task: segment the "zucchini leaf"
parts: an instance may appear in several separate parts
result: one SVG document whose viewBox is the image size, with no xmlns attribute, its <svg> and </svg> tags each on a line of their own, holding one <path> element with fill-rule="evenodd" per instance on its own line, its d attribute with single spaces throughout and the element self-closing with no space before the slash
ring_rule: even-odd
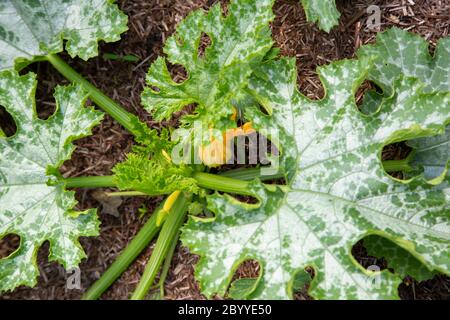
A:
<svg viewBox="0 0 450 320">
<path fill-rule="evenodd" d="M 133 190 L 142 192 L 151 195 L 169 194 L 177 190 L 187 191 L 188 192 L 197 193 L 199 190 L 195 179 L 191 178 L 192 169 L 185 165 L 176 165 L 169 159 L 161 158 L 157 159 L 153 158 L 151 159 L 143 155 L 133 153 L 128 155 L 125 161 L 115 166 L 113 170 L 114 174 L 115 184 L 122 190 Z"/>
<path fill-rule="evenodd" d="M 127 30 L 127 16 L 121 12 L 112 0 L 10 0 L 0 1 L 0 70 L 15 67 L 19 70 L 34 61 L 42 59 L 43 56 L 63 51 L 63 40 L 67 40 L 65 47 L 68 53 L 73 57 L 78 56 L 85 60 L 98 55 L 97 41 L 102 40 L 109 42 L 120 40 L 120 34 Z"/>
<path fill-rule="evenodd" d="M 338 25 L 340 16 L 340 12 L 336 8 L 335 0 L 301 0 L 306 16 L 308 21 L 313 22 L 318 24 L 319 28 L 327 32 L 329 32 L 334 26 Z"/>
<path fill-rule="evenodd" d="M 370 59 L 344 60 L 317 69 L 327 94 L 321 101 L 312 101 L 300 94 L 296 87 L 296 69 L 294 58 L 265 63 L 251 80 L 249 89 L 265 108 L 272 111 L 271 117 L 255 111 L 252 116 L 255 128 L 260 129 L 267 125 L 279 128 L 279 146 L 287 174 L 288 185 L 284 187 L 267 187 L 255 181 L 250 187 L 260 202 L 254 205 L 244 204 L 227 195 L 214 194 L 208 198 L 208 208 L 216 214 L 215 219 L 190 218 L 182 233 L 182 241 L 192 252 L 202 256 L 196 267 L 196 275 L 205 296 L 224 295 L 233 272 L 242 260 L 253 259 L 259 261 L 262 271 L 261 279 L 252 299 L 288 299 L 292 294 L 289 284 L 297 271 L 309 266 L 316 272 L 308 293 L 318 299 L 398 299 L 397 287 L 401 279 L 387 270 L 380 272 L 366 270 L 351 256 L 351 248 L 359 240 L 370 234 L 383 236 L 409 252 L 426 265 L 428 269 L 449 273 L 450 257 L 448 242 L 450 235 L 450 181 L 446 180 L 438 186 L 429 185 L 419 177 L 406 182 L 397 181 L 384 172 L 380 157 L 381 151 L 386 144 L 428 135 L 442 134 L 450 117 L 450 93 L 427 93 L 423 84 L 415 78 L 401 77 L 393 82 L 392 95 L 382 100 L 379 110 L 369 117 L 358 111 L 354 98 L 355 92 L 373 68 Z"/>
<path fill-rule="evenodd" d="M 137 144 L 133 146 L 133 153 L 128 154 L 126 160 L 116 165 L 113 169 L 115 184 L 122 190 L 128 190 L 139 191 L 151 195 L 169 194 L 176 190 L 180 190 L 195 193 L 199 190 L 195 180 L 191 176 L 193 171 L 188 165 L 176 163 L 171 158 L 173 148 L 178 142 L 170 140 L 170 130 L 163 128 L 160 133 L 156 129 L 151 129 L 145 124 L 134 118 L 134 126 L 136 130 L 135 140 Z"/>
<path fill-rule="evenodd" d="M 146 79 L 147 86 L 142 95 L 142 103 L 147 110 L 153 114 L 153 118 L 159 121 L 172 118 L 173 113 L 182 110 L 186 105 L 196 104 L 194 115 L 186 115 L 181 118 L 182 126 L 186 128 L 193 128 L 193 120 L 200 120 L 203 127 L 223 130 L 236 126 L 236 122 L 230 119 L 233 113 L 233 107 L 243 94 L 242 89 L 246 87 L 253 66 L 261 62 L 272 46 L 272 40 L 268 24 L 273 18 L 272 8 L 273 0 L 233 0 L 228 7 L 228 12 L 225 17 L 222 13 L 220 4 L 216 4 L 206 13 L 202 10 L 195 11 L 178 25 L 176 33 L 166 41 L 164 51 L 170 63 L 182 65 L 188 73 L 188 79 L 180 83 L 174 82 L 168 71 L 166 59 L 160 56 L 151 66 Z M 203 33 L 210 38 L 211 44 L 205 50 L 204 55 L 199 54 L 199 45 Z"/>
<path fill-rule="evenodd" d="M 12 137 L 0 137 L 0 238 L 9 234 L 17 234 L 20 238 L 20 247 L 9 256 L 0 260 L 0 291 L 12 290 L 19 285 L 33 286 L 39 273 L 36 258 L 39 247 L 46 241 L 50 241 L 50 251 L 49 260 L 60 262 L 67 270 L 76 267 L 85 254 L 78 241 L 79 236 L 94 236 L 98 234 L 99 223 L 95 208 L 80 212 L 73 209 L 76 204 L 73 191 L 66 191 L 64 184 L 58 181 L 58 168 L 71 154 L 75 148 L 71 142 L 79 138 L 90 134 L 92 127 L 100 122 L 102 114 L 84 106 L 87 96 L 79 86 L 56 87 L 54 94 L 57 106 L 56 113 L 46 120 L 39 119 L 36 114 L 34 96 L 37 82 L 34 73 L 20 76 L 14 71 L 2 71 L 0 75 L 0 104 L 12 115 L 17 127 L 17 132 Z"/>
<path fill-rule="evenodd" d="M 369 79 L 376 83 L 383 90 L 384 96 L 371 91 L 367 92 L 362 108 L 367 113 L 375 111 L 380 104 L 383 97 L 391 94 L 394 81 L 399 75 L 403 75 L 417 78 L 425 85 L 424 92 L 450 92 L 450 37 L 440 39 L 437 43 L 434 55 L 431 56 L 428 49 L 429 45 L 422 37 L 397 28 L 392 28 L 383 33 L 379 33 L 375 44 L 361 47 L 358 52 L 358 57 L 374 57 L 375 68 L 370 71 Z M 416 168 L 423 168 L 425 176 L 431 184 L 438 184 L 442 182 L 446 174 L 450 157 L 449 138 L 450 127 L 447 127 L 445 135 L 412 140 L 407 143 L 415 150 L 412 163 Z"/>
</svg>

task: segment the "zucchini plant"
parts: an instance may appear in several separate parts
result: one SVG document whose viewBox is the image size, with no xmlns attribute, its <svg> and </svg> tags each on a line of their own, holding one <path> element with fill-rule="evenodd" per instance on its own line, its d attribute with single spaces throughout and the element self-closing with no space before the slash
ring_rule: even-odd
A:
<svg viewBox="0 0 450 320">
<path fill-rule="evenodd" d="M 97 89 L 67 65 L 57 54 L 63 50 L 63 38 L 68 54 L 86 59 L 97 54 L 97 40 L 115 41 L 126 28 L 126 18 L 110 0 L 90 1 L 5 1 L 0 4 L 0 40 L 5 44 L 0 51 L 0 102 L 17 124 L 17 131 L 12 137 L 0 136 L 0 238 L 13 233 L 21 238 L 20 247 L 9 256 L 0 260 L 0 291 L 14 290 L 19 285 L 33 286 L 39 274 L 35 254 L 44 241 L 50 241 L 50 258 L 69 268 L 75 267 L 85 255 L 78 241 L 79 236 L 97 236 L 99 223 L 94 209 L 76 212 L 73 192 L 65 189 L 79 187 L 118 187 L 111 196 L 166 195 L 165 199 L 113 264 L 85 294 L 83 299 L 97 299 L 116 280 L 158 234 L 156 244 L 141 280 L 131 298 L 144 299 L 161 269 L 160 288 L 163 284 L 178 239 L 201 258 L 196 267 L 196 277 L 205 296 L 226 295 L 234 272 L 243 260 L 256 259 L 261 265 L 260 277 L 233 282 L 229 296 L 244 299 L 289 299 L 294 288 L 310 282 L 309 294 L 318 299 L 398 299 L 397 286 L 406 274 L 426 280 L 438 272 L 449 274 L 450 192 L 447 170 L 449 155 L 447 125 L 450 121 L 450 38 L 440 40 L 434 56 L 430 57 L 425 40 L 399 29 L 393 29 L 379 35 L 377 43 L 360 48 L 357 59 L 337 61 L 317 69 L 327 95 L 320 101 L 309 100 L 297 90 L 295 59 L 279 56 L 279 50 L 273 46 L 269 25 L 273 18 L 273 0 L 233 0 L 224 16 L 219 3 L 207 11 L 194 11 L 178 25 L 177 30 L 165 43 L 165 57 L 159 57 L 150 66 L 142 96 L 142 105 L 158 121 L 172 118 L 176 112 L 193 105 L 194 111 L 181 117 L 179 128 L 152 129 Z M 89 134 L 92 127 L 101 121 L 102 113 L 84 105 L 88 97 L 134 135 L 135 145 L 125 161 L 114 166 L 111 176 L 63 178 L 58 169 L 74 150 L 73 141 Z M 56 111 L 48 120 L 37 118 L 34 97 L 37 77 L 31 73 L 20 75 L 16 72 L 32 62 L 47 60 L 73 84 L 55 89 Z M 269 138 L 276 148 L 267 157 L 269 164 L 226 171 L 220 167 L 230 160 L 227 141 L 256 133 Z M 393 271 L 374 272 L 364 268 L 351 256 L 351 248 L 361 238 L 372 255 L 385 257 Z M 407 140 L 414 151 L 406 160 L 381 161 L 381 152 L 387 144 Z M 359 111 L 354 98 L 357 90 L 366 78 L 377 84 L 383 92 L 367 91 Z M 167 63 L 183 65 L 190 77 L 181 83 L 175 83 L 168 70 Z M 211 44 L 202 53 L 198 47 L 203 33 L 210 38 Z M 404 171 L 405 180 L 396 179 L 389 175 L 390 171 Z M 242 202 L 241 196 L 252 197 L 257 203 Z M 314 270 L 314 278 L 305 272 L 306 267 Z M 204 153 L 215 153 L 213 158 L 205 158 Z"/>
</svg>

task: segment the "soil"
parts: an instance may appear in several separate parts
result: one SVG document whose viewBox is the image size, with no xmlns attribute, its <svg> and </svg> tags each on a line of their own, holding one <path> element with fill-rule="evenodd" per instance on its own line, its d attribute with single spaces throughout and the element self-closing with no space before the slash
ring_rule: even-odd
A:
<svg viewBox="0 0 450 320">
<path fill-rule="evenodd" d="M 357 49 L 364 44 L 374 42 L 376 33 L 365 28 L 367 19 L 366 8 L 372 4 L 379 5 L 382 15 L 382 30 L 394 25 L 421 35 L 430 43 L 430 50 L 433 51 L 437 39 L 447 36 L 450 30 L 450 0 L 382 0 L 366 1 L 360 0 L 336 1 L 342 15 L 339 26 L 328 33 L 322 32 L 314 25 L 307 22 L 299 0 L 277 0 L 274 9 L 276 17 L 271 25 L 274 39 L 282 54 L 297 58 L 298 84 L 300 91 L 312 99 L 319 99 L 324 95 L 323 88 L 315 71 L 316 67 L 340 59 L 354 57 Z M 150 126 L 155 128 L 169 123 L 156 123 L 140 104 L 140 96 L 148 67 L 162 52 L 163 43 L 174 31 L 177 24 L 191 11 L 198 8 L 207 9 L 218 1 L 210 0 L 121 0 L 118 5 L 129 17 L 129 29 L 122 37 L 120 42 L 109 44 L 100 43 L 99 56 L 86 62 L 61 55 L 69 64 L 112 98 L 137 115 Z M 119 215 L 112 215 L 98 202 L 93 190 L 81 189 L 75 191 L 80 208 L 99 207 L 99 215 L 102 223 L 100 237 L 82 238 L 81 243 L 89 257 L 81 263 L 81 290 L 66 290 L 67 274 L 61 266 L 47 261 L 49 247 L 47 242 L 39 251 L 38 259 L 41 275 L 35 288 L 20 287 L 13 292 L 1 295 L 0 299 L 77 299 L 101 274 L 114 260 L 138 231 L 148 217 L 139 213 L 138 208 L 145 208 L 151 213 L 162 198 L 124 198 L 118 209 Z M 107 115 L 104 121 L 94 129 L 93 135 L 76 142 L 77 148 L 70 161 L 65 162 L 61 170 L 66 178 L 84 175 L 108 175 L 115 164 L 123 160 L 133 143 L 132 136 Z M 178 244 L 165 285 L 165 299 L 204 299 L 194 278 L 194 266 L 199 258 Z M 54 109 L 54 101 L 51 94 L 56 85 L 68 83 L 47 63 L 36 63 L 25 71 L 32 70 L 38 74 L 37 106 L 40 117 L 47 118 Z M 408 277 L 399 288 L 401 299 L 450 299 L 450 278 L 439 275 L 428 281 L 418 282 Z M 105 299 L 127 299 L 137 284 L 152 250 L 151 245 L 130 267 L 101 298 Z M 367 256 L 362 244 L 358 242 L 353 249 L 353 254 L 363 266 L 375 264 L 386 269 L 386 261 Z M 254 261 L 246 261 L 238 270 L 235 277 L 250 277 L 258 274 L 260 266 Z M 409 151 L 401 144 L 387 147 L 383 155 L 384 159 L 400 159 Z M 105 53 L 113 53 L 121 56 L 129 54 L 140 58 L 136 63 L 106 60 L 101 56 Z M 12 238 L 0 240 L 0 258 L 18 246 L 18 239 Z M 185 78 L 184 69 L 172 66 L 171 71 L 177 82 Z M 309 299 L 306 287 L 294 296 L 298 299 Z M 8 126 L 4 113 L 0 112 L 3 126 Z M 228 1 L 220 1 L 225 8 Z M 10 124 L 8 130 L 15 130 Z M 175 119 L 170 124 L 177 124 Z"/>
</svg>

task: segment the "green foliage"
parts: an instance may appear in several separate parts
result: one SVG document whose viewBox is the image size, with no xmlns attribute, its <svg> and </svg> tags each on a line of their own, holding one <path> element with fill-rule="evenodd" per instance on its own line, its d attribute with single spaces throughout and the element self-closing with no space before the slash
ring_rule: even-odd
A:
<svg viewBox="0 0 450 320">
<path fill-rule="evenodd" d="M 413 140 L 408 142 L 408 145 L 412 147 L 414 150 L 412 165 L 419 169 L 423 169 L 425 177 L 433 184 L 437 184 L 441 183 L 448 173 L 448 167 L 450 160 L 450 125 L 447 125 L 445 134 Z"/>
<path fill-rule="evenodd" d="M 0 75 L 0 103 L 13 117 L 18 129 L 14 136 L 0 138 L 0 151 L 2 156 L 0 160 L 0 238 L 9 234 L 15 234 L 21 237 L 20 247 L 8 257 L 0 260 L 0 291 L 12 290 L 20 285 L 33 286 L 39 273 L 36 260 L 37 250 L 46 241 L 50 242 L 50 260 L 59 262 L 67 269 L 75 268 L 85 255 L 78 241 L 79 236 L 94 236 L 98 234 L 98 222 L 95 208 L 80 212 L 73 209 L 76 204 L 74 192 L 65 190 L 64 183 L 58 181 L 58 169 L 65 160 L 70 158 L 74 148 L 71 142 L 91 133 L 90 129 L 102 119 L 102 114 L 84 106 L 87 96 L 79 86 L 57 87 L 54 94 L 57 106 L 55 114 L 45 121 L 38 118 L 36 114 L 34 96 L 37 83 L 35 74 L 30 73 L 21 77 L 15 71 L 2 71 Z"/>
<path fill-rule="evenodd" d="M 377 35 L 377 43 L 361 47 L 358 51 L 358 57 L 372 58 L 374 63 L 375 67 L 370 70 L 368 79 L 380 86 L 386 97 L 392 93 L 394 82 L 400 74 L 409 77 L 415 77 L 425 84 L 424 92 L 446 92 L 450 91 L 450 37 L 443 38 L 438 41 L 434 55 L 435 56 L 431 56 L 428 49 L 429 44 L 420 36 L 397 28 L 391 28 L 384 32 Z"/>
<path fill-rule="evenodd" d="M 151 66 L 146 79 L 147 85 L 142 95 L 142 103 L 147 110 L 152 113 L 155 120 L 170 119 L 174 113 L 181 110 L 187 105 L 196 104 L 195 115 L 184 115 L 181 119 L 184 127 L 191 128 L 193 120 L 200 120 L 206 128 L 212 128 L 223 129 L 236 126 L 235 122 L 229 119 L 233 112 L 233 106 L 242 94 L 254 66 L 261 62 L 272 46 L 270 31 L 268 24 L 273 18 L 271 8 L 274 0 L 238 0 L 230 2 L 227 16 L 222 15 L 220 4 L 213 6 L 206 14 L 201 9 L 192 13 L 178 25 L 176 33 L 166 41 L 164 51 L 170 63 L 182 65 L 188 73 L 188 79 L 178 84 L 173 81 L 167 68 L 166 58 L 159 57 Z M 199 48 L 202 32 L 210 38 L 211 44 L 205 50 L 203 56 L 199 52 Z"/>
<path fill-rule="evenodd" d="M 364 239 L 364 246 L 366 247 L 368 255 L 380 258 L 384 258 L 388 259 L 388 267 L 393 268 L 396 274 L 403 278 L 407 276 L 411 276 L 418 281 L 421 281 L 431 279 L 435 273 L 431 271 L 421 262 L 407 251 L 394 243 L 382 237 L 376 236 L 369 236 Z"/>
<path fill-rule="evenodd" d="M 335 0 L 301 0 L 308 21 L 317 23 L 320 29 L 329 32 L 334 26 L 338 25 L 339 21 L 340 13 L 336 7 Z"/>
<path fill-rule="evenodd" d="M 424 39 L 419 36 L 397 28 L 392 28 L 378 35 L 376 44 L 364 46 L 358 50 L 358 57 L 373 57 L 375 66 L 369 73 L 369 78 L 383 89 L 384 96 L 372 91 L 367 92 L 362 109 L 367 113 L 375 111 L 379 106 L 383 97 L 391 94 L 394 80 L 400 75 L 418 78 L 425 85 L 424 92 L 450 92 L 450 37 L 440 39 L 437 43 L 434 55 L 431 56 L 428 49 L 429 45 Z M 424 169 L 425 177 L 433 184 L 440 184 L 445 177 L 450 157 L 449 138 L 449 126 L 444 135 L 413 140 L 407 143 L 415 149 L 414 156 L 412 163 L 417 169 Z"/>
<path fill-rule="evenodd" d="M 360 48 L 358 60 L 342 60 L 317 69 L 327 95 L 319 101 L 310 100 L 297 91 L 295 59 L 280 58 L 270 36 L 273 0 L 236 0 L 231 2 L 226 16 L 218 3 L 207 13 L 201 10 L 190 13 L 163 47 L 167 58 L 160 57 L 150 66 L 141 102 L 156 120 L 166 120 L 189 105 L 195 105 L 195 112 L 180 117 L 182 128 L 195 133 L 194 120 L 199 120 L 203 129 L 221 129 L 219 136 L 236 126 L 235 111 L 261 134 L 277 128 L 280 136 L 271 142 L 280 150 L 279 161 L 287 185 L 266 185 L 257 180 L 247 182 L 196 172 L 204 167 L 173 163 L 170 154 L 178 142 L 170 139 L 172 129 L 153 130 L 135 117 L 124 116 L 126 125 L 134 134 L 136 145 L 125 161 L 115 166 L 113 182 L 122 190 L 139 191 L 149 195 L 171 194 L 155 220 L 157 225 L 167 218 L 162 230 L 170 230 L 170 237 L 161 238 L 159 256 L 153 256 L 143 283 L 133 297 L 144 297 L 168 251 L 168 239 L 176 239 L 187 209 L 192 214 L 182 231 L 182 242 L 200 257 L 195 274 L 206 297 L 217 294 L 242 299 L 286 299 L 309 283 L 309 294 L 319 299 L 398 299 L 397 286 L 406 274 L 419 280 L 428 279 L 438 272 L 449 274 L 450 258 L 448 242 L 450 234 L 450 176 L 446 175 L 449 155 L 448 128 L 450 117 L 450 40 L 439 40 L 434 57 L 429 54 L 425 40 L 395 28 L 378 36 L 378 43 Z M 73 192 L 67 191 L 58 169 L 73 151 L 72 141 L 89 134 L 91 128 L 102 119 L 97 112 L 84 106 L 86 95 L 79 86 L 57 87 L 55 94 L 58 110 L 46 121 L 36 117 L 34 97 L 36 82 L 34 74 L 20 76 L 14 71 L 1 71 L 0 76 L 0 103 L 14 117 L 18 130 L 14 136 L 6 138 L 0 130 L 0 235 L 17 234 L 21 239 L 21 246 L 8 257 L 0 260 L 0 291 L 11 290 L 20 285 L 34 285 L 38 273 L 35 254 L 44 241 L 50 241 L 50 258 L 72 269 L 85 256 L 77 238 L 97 234 L 98 221 L 94 210 L 75 212 Z M 115 41 L 126 28 L 126 18 L 110 0 L 82 1 L 60 0 L 49 3 L 21 0 L 0 2 L 0 15 L 8 16 L 0 22 L 0 69 L 15 67 L 19 69 L 31 62 L 63 50 L 63 39 L 69 54 L 86 59 L 97 54 L 97 40 Z M 401 182 L 385 173 L 380 156 L 384 145 L 405 140 L 414 148 L 413 166 L 426 173 Z M 328 32 L 339 21 L 334 1 L 302 1 L 308 18 Z M 365 270 L 351 255 L 351 247 L 362 238 L 370 254 L 386 258 L 394 272 Z M 248 259 L 257 260 L 262 268 L 260 278 L 230 281 L 238 265 Z M 374 81 L 384 92 L 368 91 L 360 113 L 355 103 L 354 94 L 365 79 Z M 219 181 L 223 191 L 254 196 L 258 203 L 246 204 L 226 194 L 208 193 Z M 188 74 L 187 80 L 175 84 L 168 70 L 168 63 L 184 66 Z M 205 33 L 212 43 L 203 51 L 198 49 Z M 110 108 L 120 120 L 123 112 Z M 314 279 L 305 271 L 306 267 L 314 270 Z M 177 215 L 169 214 L 175 201 Z M 194 203 L 190 194 L 198 194 Z M 108 60 L 121 58 L 107 55 Z"/>
<path fill-rule="evenodd" d="M 354 93 L 373 67 L 369 59 L 340 61 L 317 69 L 328 95 L 320 101 L 311 101 L 297 92 L 295 60 L 291 59 L 269 62 L 262 66 L 250 83 L 250 89 L 261 104 L 273 113 L 269 117 L 257 112 L 249 113 L 256 127 L 277 126 L 281 133 L 279 145 L 286 168 L 289 191 L 268 189 L 256 183 L 252 186 L 261 203 L 252 207 L 217 194 L 208 199 L 209 209 L 217 214 L 214 221 L 202 221 L 192 218 L 184 228 L 182 240 L 193 252 L 202 256 L 195 273 L 206 296 L 216 293 L 223 295 L 230 279 L 230 272 L 242 259 L 257 259 L 262 266 L 263 272 L 257 295 L 252 298 L 285 299 L 291 295 L 288 284 L 295 270 L 310 266 L 314 267 L 316 275 L 311 285 L 310 294 L 316 298 L 329 299 L 397 299 L 397 285 L 401 279 L 386 271 L 376 274 L 364 270 L 350 255 L 351 246 L 367 234 L 381 234 L 423 261 L 428 268 L 448 272 L 449 260 L 448 244 L 449 226 L 449 182 L 445 181 L 436 189 L 417 178 L 407 183 L 396 182 L 384 172 L 379 156 L 384 145 L 421 136 L 443 133 L 450 114 L 450 93 L 427 93 L 423 85 L 417 79 L 401 77 L 393 82 L 392 95 L 383 99 L 378 111 L 369 118 L 358 111 L 354 101 Z M 379 285 L 372 285 L 375 275 Z"/>
<path fill-rule="evenodd" d="M 259 278 L 240 278 L 232 282 L 228 291 L 228 297 L 238 300 L 251 299 L 252 294 L 255 294 L 255 291 L 258 287 Z M 292 292 L 297 292 L 302 290 L 304 286 L 310 283 L 312 279 L 309 273 L 304 270 L 300 270 L 300 271 L 296 273 L 292 282 Z"/>
<path fill-rule="evenodd" d="M 115 175 L 115 184 L 122 190 L 134 190 L 143 192 L 149 195 L 155 195 L 168 194 L 177 190 L 187 191 L 197 193 L 198 188 L 194 179 L 190 177 L 192 170 L 187 166 L 182 165 L 178 166 L 173 164 L 170 160 L 163 159 L 155 160 L 142 155 L 132 153 L 128 155 L 127 159 L 123 162 L 116 165 L 113 171 Z"/>
<path fill-rule="evenodd" d="M 5 0 L 0 3 L 0 70 L 15 67 L 21 69 L 32 61 L 41 60 L 44 55 L 63 51 L 63 40 L 66 40 L 65 48 L 72 57 L 78 56 L 85 60 L 98 55 L 97 42 L 101 40 L 112 42 L 120 39 L 120 34 L 127 30 L 127 17 L 118 9 L 113 0 L 55 0 L 49 1 Z"/>
</svg>

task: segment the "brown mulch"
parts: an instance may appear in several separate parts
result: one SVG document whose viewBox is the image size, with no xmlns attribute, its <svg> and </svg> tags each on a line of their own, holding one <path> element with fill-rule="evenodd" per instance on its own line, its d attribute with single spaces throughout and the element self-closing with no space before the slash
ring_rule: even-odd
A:
<svg viewBox="0 0 450 320">
<path fill-rule="evenodd" d="M 357 49 L 364 44 L 374 42 L 376 33 L 365 29 L 367 15 L 365 11 L 369 4 L 379 5 L 382 12 L 382 29 L 392 26 L 397 26 L 422 35 L 430 42 L 432 51 L 437 39 L 448 35 L 450 30 L 449 16 L 450 0 L 381 0 L 367 1 L 359 0 L 337 1 L 341 14 L 340 25 L 327 34 L 305 20 L 304 12 L 298 0 L 278 0 L 274 8 L 276 18 L 272 25 L 273 37 L 283 55 L 296 57 L 299 79 L 298 83 L 300 91 L 312 99 L 323 98 L 323 88 L 315 71 L 316 67 L 340 59 L 354 57 Z M 121 0 L 118 4 L 129 17 L 129 29 L 118 43 L 100 45 L 100 56 L 86 62 L 63 55 L 64 59 L 108 95 L 153 127 L 160 127 L 140 105 L 140 93 L 144 85 L 145 74 L 151 62 L 161 55 L 163 42 L 174 32 L 176 24 L 195 8 L 208 8 L 217 1 L 211 0 Z M 99 237 L 80 239 L 88 257 L 81 265 L 83 290 L 88 288 L 112 262 L 137 232 L 147 218 L 139 216 L 138 208 L 145 207 L 151 213 L 161 198 L 125 198 L 119 208 L 120 213 L 118 217 L 102 212 L 100 203 L 92 196 L 93 190 L 79 189 L 76 193 L 80 208 L 100 207 L 101 233 Z M 70 161 L 66 162 L 61 170 L 64 176 L 97 175 L 108 175 L 115 164 L 123 160 L 133 143 L 131 135 L 107 115 L 104 121 L 94 129 L 94 134 L 76 142 L 77 148 Z M 39 250 L 38 260 L 41 273 L 38 284 L 35 288 L 20 288 L 11 293 L 1 295 L 0 299 L 78 299 L 83 291 L 66 289 L 66 273 L 59 264 L 47 262 L 48 243 Z M 165 286 L 165 299 L 203 299 L 193 275 L 193 268 L 199 257 L 190 254 L 187 249 L 179 245 L 175 253 Z M 450 279 L 444 276 L 437 276 L 431 280 L 418 283 L 412 279 L 406 279 L 399 289 L 402 299 L 450 299 Z M 46 63 L 38 63 L 28 69 L 38 73 L 37 107 L 41 118 L 49 117 L 54 107 L 54 101 L 51 94 L 55 85 L 68 83 Z M 108 291 L 103 295 L 103 299 L 126 299 L 134 289 L 152 251 L 151 245 Z M 362 265 L 378 264 L 382 266 L 385 262 L 367 256 L 362 245 L 358 243 L 352 252 Z M 104 60 L 102 53 L 131 54 L 139 58 L 138 63 Z M 257 263 L 250 261 L 237 271 L 238 277 L 256 276 L 259 272 Z M 17 245 L 17 239 L 12 238 L 0 241 L 0 258 Z M 384 154 L 385 159 L 402 157 L 405 153 L 401 146 L 387 148 Z M 175 66 L 171 70 L 177 82 L 186 77 L 183 70 Z M 295 296 L 300 299 L 309 299 L 305 289 Z"/>
</svg>

